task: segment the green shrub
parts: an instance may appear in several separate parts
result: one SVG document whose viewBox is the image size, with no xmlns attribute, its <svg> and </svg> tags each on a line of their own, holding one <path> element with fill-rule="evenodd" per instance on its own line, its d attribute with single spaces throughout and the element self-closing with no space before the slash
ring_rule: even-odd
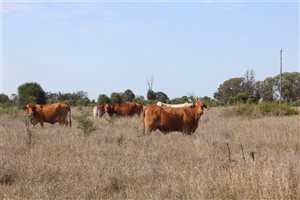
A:
<svg viewBox="0 0 300 200">
<path fill-rule="evenodd" d="M 296 107 L 300 107 L 300 99 L 298 100 L 297 100 L 291 103 L 291 105 Z"/>
<path fill-rule="evenodd" d="M 237 106 L 235 110 L 235 111 L 238 115 L 249 116 L 253 115 L 255 108 L 256 107 L 252 104 L 242 104 L 238 106 Z"/>
<path fill-rule="evenodd" d="M 287 116 L 294 115 L 298 114 L 298 111 L 294 109 L 291 105 L 285 104 L 281 104 L 274 102 L 270 103 L 262 103 L 257 105 L 257 106 L 259 110 L 262 114 L 262 115 L 279 116 Z"/>
<path fill-rule="evenodd" d="M 0 105 L 0 115 L 3 114 L 14 114 L 18 111 L 17 110 L 15 106 L 4 105 Z"/>
<path fill-rule="evenodd" d="M 74 118 L 77 122 L 78 123 L 77 128 L 81 129 L 83 132 L 85 137 L 89 136 L 95 129 L 93 122 L 88 116 L 89 116 L 89 113 L 85 112 L 82 113 L 82 114 L 78 116 L 74 116 Z"/>
<path fill-rule="evenodd" d="M 231 113 L 231 115 L 237 115 L 251 117 L 271 116 L 285 116 L 296 115 L 300 113 L 290 105 L 286 104 L 281 104 L 274 102 L 270 103 L 266 103 L 257 104 L 242 104 L 238 105 L 233 108 L 233 112 L 228 112 L 227 114 L 228 116 L 228 113 Z"/>
<path fill-rule="evenodd" d="M 5 106 L 0 106 L 0 114 L 10 114 L 11 112 L 11 107 Z"/>
<path fill-rule="evenodd" d="M 299 114 L 299 112 L 291 106 L 287 104 L 281 104 L 280 107 L 283 112 L 283 115 L 286 116 L 295 115 Z"/>
</svg>

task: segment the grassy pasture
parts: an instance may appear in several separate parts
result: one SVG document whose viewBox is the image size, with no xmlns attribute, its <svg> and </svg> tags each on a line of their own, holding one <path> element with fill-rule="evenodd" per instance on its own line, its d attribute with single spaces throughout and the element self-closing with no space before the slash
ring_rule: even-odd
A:
<svg viewBox="0 0 300 200">
<path fill-rule="evenodd" d="M 225 108 L 211 108 L 205 112 L 201 119 L 199 127 L 194 135 L 188 136 L 175 132 L 165 135 L 158 131 L 146 136 L 142 135 L 142 119 L 137 117 L 129 118 L 122 118 L 111 120 L 107 117 L 94 120 L 96 130 L 86 137 L 77 127 L 77 123 L 74 119 L 72 128 L 53 126 L 46 124 L 44 130 L 38 125 L 34 128 L 27 129 L 24 125 L 24 118 L 18 117 L 17 113 L 0 115 L 0 199 L 300 199 L 300 143 L 299 116 L 250 118 L 236 116 L 232 117 L 224 116 Z M 72 115 L 78 115 L 84 111 L 74 108 Z"/>
</svg>

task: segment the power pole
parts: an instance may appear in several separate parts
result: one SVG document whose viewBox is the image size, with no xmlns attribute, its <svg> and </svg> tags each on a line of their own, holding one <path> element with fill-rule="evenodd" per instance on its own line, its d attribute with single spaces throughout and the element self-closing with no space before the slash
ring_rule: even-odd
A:
<svg viewBox="0 0 300 200">
<path fill-rule="evenodd" d="M 280 55 L 280 89 L 279 87 L 280 91 L 280 96 L 279 103 L 281 103 L 282 99 L 282 50 L 281 48 Z"/>
</svg>

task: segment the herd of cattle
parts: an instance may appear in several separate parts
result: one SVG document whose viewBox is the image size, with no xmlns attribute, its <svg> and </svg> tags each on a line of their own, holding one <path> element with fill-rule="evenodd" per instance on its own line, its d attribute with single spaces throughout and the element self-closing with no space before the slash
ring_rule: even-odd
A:
<svg viewBox="0 0 300 200">
<path fill-rule="evenodd" d="M 131 116 L 135 115 L 140 116 L 142 113 L 143 129 L 144 134 L 157 130 L 157 129 L 164 133 L 175 131 L 179 131 L 188 134 L 194 133 L 198 127 L 199 121 L 204 111 L 207 106 L 201 101 L 199 100 L 194 103 L 174 104 L 167 104 L 160 102 L 154 105 L 144 106 L 142 104 L 134 102 L 128 102 L 120 104 L 115 103 L 111 104 L 98 105 L 93 108 L 93 114 L 94 118 L 101 117 L 106 113 L 111 117 L 114 115 L 117 116 Z M 66 125 L 71 127 L 72 124 L 71 119 L 71 109 L 69 105 L 63 102 L 57 102 L 59 103 L 54 103 L 42 105 L 38 104 L 28 104 L 22 108 L 26 111 L 32 125 L 33 126 L 39 123 L 43 128 L 43 122 L 53 124 L 57 122 L 61 125 Z"/>
</svg>

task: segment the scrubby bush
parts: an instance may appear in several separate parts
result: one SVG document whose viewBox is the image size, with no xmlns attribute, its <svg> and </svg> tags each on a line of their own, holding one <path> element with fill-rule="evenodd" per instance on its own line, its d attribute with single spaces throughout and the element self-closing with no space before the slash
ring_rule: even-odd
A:
<svg viewBox="0 0 300 200">
<path fill-rule="evenodd" d="M 296 115 L 300 113 L 290 105 L 286 104 L 281 104 L 274 102 L 271 103 L 267 103 L 255 104 L 242 104 L 235 106 L 231 108 L 227 108 L 224 113 L 227 116 L 234 116 L 234 115 L 250 117 L 274 116 L 285 116 Z"/>
<path fill-rule="evenodd" d="M 275 102 L 271 102 L 273 103 L 262 103 L 257 105 L 258 108 L 261 114 L 265 116 L 266 115 L 281 116 L 285 116 L 294 115 L 298 114 L 298 111 L 292 108 L 293 107 L 287 104 L 279 104 Z"/>
<path fill-rule="evenodd" d="M 254 114 L 255 106 L 256 105 L 245 104 L 244 105 L 240 105 L 235 108 L 235 112 L 239 115 L 246 116 L 252 116 Z"/>
<path fill-rule="evenodd" d="M 300 99 L 298 100 L 297 100 L 294 102 L 293 102 L 289 104 L 296 107 L 300 107 Z"/>
<path fill-rule="evenodd" d="M 77 122 L 78 123 L 77 128 L 81 129 L 82 130 L 85 137 L 90 135 L 94 130 L 96 130 L 94 126 L 93 122 L 89 117 L 88 118 L 89 114 L 90 113 L 84 112 L 82 114 L 78 116 L 74 116 L 74 118 Z"/>
<path fill-rule="evenodd" d="M 11 106 L 0 106 L 0 115 L 3 114 L 8 114 L 12 113 L 15 109 Z"/>
</svg>

